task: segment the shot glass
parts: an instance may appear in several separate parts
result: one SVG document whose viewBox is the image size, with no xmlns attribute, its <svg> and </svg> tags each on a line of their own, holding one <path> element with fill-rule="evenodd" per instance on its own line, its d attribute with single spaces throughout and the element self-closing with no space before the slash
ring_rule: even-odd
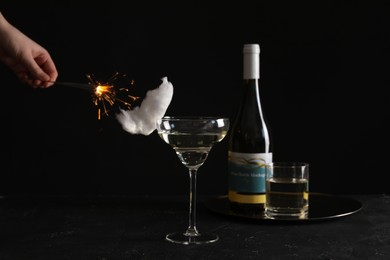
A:
<svg viewBox="0 0 390 260">
<path fill-rule="evenodd" d="M 266 190 L 265 213 L 265 217 L 273 219 L 304 219 L 308 218 L 309 202 L 309 164 L 302 162 L 275 162 L 266 165 L 265 169 L 266 177 Z"/>
</svg>

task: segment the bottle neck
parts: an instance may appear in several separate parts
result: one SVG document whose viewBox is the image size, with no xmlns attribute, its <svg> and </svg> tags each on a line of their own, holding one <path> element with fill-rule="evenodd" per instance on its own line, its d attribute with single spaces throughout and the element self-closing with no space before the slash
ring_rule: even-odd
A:
<svg viewBox="0 0 390 260">
<path fill-rule="evenodd" d="M 255 50 L 251 51 L 244 50 L 243 57 L 243 78 L 244 80 L 251 79 L 259 79 L 260 77 L 260 52 Z"/>
</svg>

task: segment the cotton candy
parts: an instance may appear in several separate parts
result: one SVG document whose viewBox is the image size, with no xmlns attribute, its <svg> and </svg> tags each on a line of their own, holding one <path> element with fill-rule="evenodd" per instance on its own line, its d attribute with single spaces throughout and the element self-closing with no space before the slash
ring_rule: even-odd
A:
<svg viewBox="0 0 390 260">
<path fill-rule="evenodd" d="M 167 109 L 172 99 L 173 95 L 173 85 L 168 81 L 167 77 L 163 77 L 161 85 L 158 88 L 148 91 L 144 99 L 140 105 L 130 110 L 119 109 L 121 110 L 116 116 L 117 120 L 121 123 L 123 129 L 128 132 L 132 134 L 136 134 L 149 135 L 156 129 L 156 121 L 164 116 Z"/>
</svg>

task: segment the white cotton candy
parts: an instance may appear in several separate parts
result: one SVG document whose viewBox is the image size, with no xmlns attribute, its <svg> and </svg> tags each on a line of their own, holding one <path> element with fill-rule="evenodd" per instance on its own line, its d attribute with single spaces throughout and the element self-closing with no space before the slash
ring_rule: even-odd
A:
<svg viewBox="0 0 390 260">
<path fill-rule="evenodd" d="M 150 135 L 156 128 L 156 121 L 164 116 L 167 109 L 172 99 L 173 93 L 173 85 L 168 81 L 167 77 L 164 77 L 161 84 L 158 88 L 148 91 L 144 99 L 140 105 L 136 107 L 131 110 L 126 110 L 120 109 L 120 113 L 116 115 L 117 120 L 120 122 L 124 130 L 132 134 L 137 134 Z"/>
</svg>

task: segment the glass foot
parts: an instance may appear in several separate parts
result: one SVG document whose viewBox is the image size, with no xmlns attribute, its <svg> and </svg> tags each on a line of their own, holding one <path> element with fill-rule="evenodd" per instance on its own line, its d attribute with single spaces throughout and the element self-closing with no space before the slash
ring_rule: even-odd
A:
<svg viewBox="0 0 390 260">
<path fill-rule="evenodd" d="M 217 235 L 210 233 L 198 233 L 195 235 L 189 235 L 185 233 L 171 233 L 167 235 L 166 236 L 166 240 L 173 243 L 183 244 L 187 245 L 192 244 L 203 244 L 216 242 L 219 238 Z"/>
</svg>

